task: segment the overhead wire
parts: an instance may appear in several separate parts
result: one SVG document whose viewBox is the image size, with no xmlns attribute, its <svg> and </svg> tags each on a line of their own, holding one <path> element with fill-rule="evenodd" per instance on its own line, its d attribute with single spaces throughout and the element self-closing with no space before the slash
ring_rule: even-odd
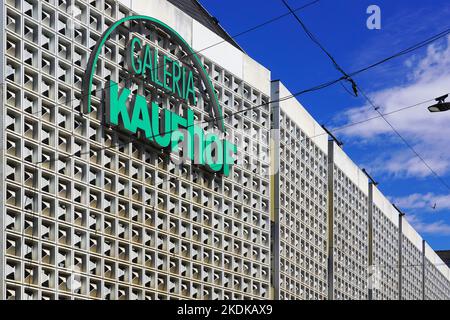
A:
<svg viewBox="0 0 450 320">
<path fill-rule="evenodd" d="M 291 11 L 288 12 L 270 19 L 250 28 L 230 36 L 231 39 L 234 39 L 248 33 L 252 32 L 256 30 L 279 20 L 287 16 L 291 15 Z M 99 89 L 95 89 L 90 92 L 82 94 L 77 98 L 72 99 L 59 104 L 52 105 L 52 109 L 58 106 L 65 106 L 72 103 L 74 101 L 80 100 L 89 96 L 90 95 L 96 95 L 102 92 L 104 92 L 112 86 L 106 85 Z M 184 59 L 194 56 L 197 54 L 227 42 L 228 41 L 224 39 L 198 50 L 194 50 L 190 53 L 185 54 L 180 58 L 173 59 L 172 61 L 180 62 Z M 293 10 L 295 12 L 305 9 L 321 1 L 319 0 L 314 0 L 303 5 Z M 164 63 L 153 67 L 152 71 L 155 72 L 164 67 Z M 125 82 L 137 77 L 133 75 L 127 77 L 120 80 L 123 82 Z M 37 111 L 31 114 L 37 114 L 43 111 Z"/>
<path fill-rule="evenodd" d="M 404 137 L 386 118 L 380 111 L 378 106 L 376 106 L 373 102 L 357 83 L 352 78 L 352 86 L 355 92 L 355 97 L 359 91 L 365 99 L 388 125 L 391 129 L 426 167 L 444 187 L 450 191 L 450 185 L 445 182 L 442 178 Z M 447 29 L 431 37 L 395 54 L 369 66 L 350 74 L 352 76 L 359 74 L 381 64 L 421 48 L 441 38 L 450 34 L 450 28 Z M 329 58 L 338 70 L 345 75 L 349 75 L 341 68 L 334 58 L 317 39 L 298 16 L 290 7 L 286 1 L 287 0 L 281 0 L 283 3 L 291 12 L 304 31 L 309 37 Z"/>
<path fill-rule="evenodd" d="M 310 31 L 296 13 L 292 7 L 288 4 L 286 0 L 282 0 L 282 1 L 303 29 L 306 34 L 328 57 L 332 62 L 334 66 L 343 76 L 345 80 L 351 83 L 353 91 L 353 94 L 348 91 L 344 86 L 344 88 L 348 93 L 356 97 L 359 95 L 356 89 L 356 84 L 349 74 L 347 74 L 334 58 L 320 42 L 315 35 L 310 32 Z"/>
<path fill-rule="evenodd" d="M 379 107 L 375 105 L 373 101 L 368 96 L 361 88 L 358 84 L 358 88 L 363 97 L 366 99 L 373 108 L 388 125 L 392 130 L 401 140 L 426 167 L 435 177 L 445 188 L 450 191 L 450 186 L 429 164 L 418 152 L 406 139 L 392 124 L 381 112 Z"/>
<path fill-rule="evenodd" d="M 330 129 L 328 130 L 333 133 L 339 131 L 368 122 L 378 119 L 382 116 L 379 116 L 381 115 L 375 116 L 361 120 L 353 122 L 340 126 Z M 431 99 L 425 100 L 415 104 L 399 108 L 386 113 L 383 113 L 384 116 L 387 116 L 398 113 L 402 111 L 417 107 L 436 100 L 433 98 Z M 324 132 L 322 133 L 305 138 L 303 138 L 304 140 L 309 139 L 313 139 L 321 136 L 328 135 L 328 133 Z"/>
<path fill-rule="evenodd" d="M 220 117 L 214 117 L 210 119 L 195 123 L 186 127 L 188 128 L 194 125 L 202 125 L 217 121 L 218 120 L 226 119 L 237 114 L 248 112 L 268 105 L 285 101 L 304 94 L 316 91 L 321 90 L 339 82 L 341 78 L 339 78 L 310 88 L 299 91 L 293 94 L 257 105 L 230 113 Z M 346 128 L 358 125 L 381 117 L 380 114 L 379 116 L 373 117 L 341 126 L 330 130 L 332 132 L 340 131 Z M 435 100 L 433 98 L 416 104 L 398 109 L 384 114 L 386 116 L 424 104 Z M 138 137 L 132 137 L 129 141 L 109 146 L 101 147 L 99 150 L 112 149 L 134 141 L 139 141 Z M 69 158 L 76 156 L 85 155 L 91 153 L 88 151 L 83 152 L 78 152 L 64 157 Z M 150 138 L 154 138 L 175 132 L 170 130 L 157 135 L 153 134 Z M 322 133 L 308 138 L 312 139 L 326 134 L 327 133 Z M 45 163 L 55 161 L 56 159 L 39 162 L 35 163 Z M 107 125 L 103 124 L 101 125 L 105 126 Z"/>
</svg>

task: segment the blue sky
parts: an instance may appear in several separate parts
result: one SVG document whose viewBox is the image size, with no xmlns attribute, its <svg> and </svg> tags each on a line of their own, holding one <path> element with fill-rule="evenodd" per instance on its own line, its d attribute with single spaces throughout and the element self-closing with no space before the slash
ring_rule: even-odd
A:
<svg viewBox="0 0 450 320">
<path fill-rule="evenodd" d="M 348 73 L 391 55 L 450 27 L 450 2 L 443 0 L 424 1 L 414 0 L 372 0 L 323 0 L 299 12 L 299 16 Z M 359 166 L 366 168 L 379 183 L 382 192 L 406 212 L 409 220 L 434 249 L 450 249 L 450 191 L 414 155 L 392 131 L 382 119 L 376 119 L 335 133 L 345 144 L 344 149 Z M 379 107 L 381 112 L 385 113 L 439 96 L 450 91 L 450 38 L 444 38 L 432 45 L 378 67 L 356 77 L 356 81 Z M 281 79 L 293 93 L 339 77 L 339 73 L 324 54 L 306 36 L 295 19 L 290 15 L 278 21 L 239 37 L 235 39 L 250 56 L 271 70 L 273 79 Z M 444 181 L 450 186 L 450 113 L 433 114 L 427 113 L 426 104 L 387 116 L 387 118 Z M 352 97 L 338 84 L 323 90 L 301 96 L 298 99 L 318 121 L 332 128 L 377 116 L 364 99 Z M 287 12 L 281 0 L 229 0 L 225 1 L 200 0 L 210 13 L 218 18 L 222 26 L 232 35 Z M 366 26 L 368 6 L 374 4 L 381 8 L 381 30 L 369 30 Z M 311 1 L 305 0 L 287 0 L 291 7 L 297 8 Z"/>
</svg>

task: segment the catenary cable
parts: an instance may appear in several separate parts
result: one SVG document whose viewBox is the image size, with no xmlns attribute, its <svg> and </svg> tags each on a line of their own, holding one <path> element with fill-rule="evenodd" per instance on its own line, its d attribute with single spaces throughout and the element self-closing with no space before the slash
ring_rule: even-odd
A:
<svg viewBox="0 0 450 320">
<path fill-rule="evenodd" d="M 333 128 L 329 130 L 329 131 L 333 133 L 336 132 L 355 126 L 374 120 L 378 119 L 382 116 L 380 115 L 368 118 L 362 120 L 349 123 L 348 124 Z M 382 114 L 386 116 L 398 113 L 402 111 L 417 107 L 431 102 L 435 101 L 434 97 L 433 99 L 429 99 L 412 105 L 396 109 L 392 111 L 385 113 Z M 311 136 L 311 137 L 304 138 L 299 141 L 301 141 L 309 139 L 313 139 L 321 136 L 328 135 L 325 131 L 323 133 Z"/>
<path fill-rule="evenodd" d="M 272 23 L 292 14 L 289 12 L 270 19 L 255 26 L 240 32 L 230 37 L 232 40 L 243 35 L 251 32 Z M 185 55 L 181 58 L 173 59 L 173 61 L 181 62 L 181 60 L 190 57 L 219 45 L 227 42 L 227 40 L 222 40 L 203 48 L 193 52 Z M 100 92 L 106 91 L 111 86 L 106 86 L 99 89 L 94 89 L 91 93 L 87 93 L 80 95 L 80 99 L 84 98 L 92 94 L 94 95 Z M 305 9 L 319 2 L 321 0 L 314 0 L 299 7 L 293 10 L 295 12 Z M 74 98 L 63 103 L 56 104 L 51 107 L 54 108 L 58 106 L 64 106 L 69 104 L 74 101 L 78 100 L 78 98 Z M 155 72 L 164 67 L 164 64 L 161 64 L 154 67 L 151 71 Z M 121 80 L 123 81 L 127 81 L 131 80 L 136 77 L 133 75 L 132 75 Z M 30 114 L 37 114 L 43 111 L 38 111 Z"/>
<path fill-rule="evenodd" d="M 373 108 L 388 125 L 391 129 L 427 168 L 444 187 L 450 190 L 450 185 L 445 182 L 442 178 L 413 147 L 386 118 L 380 111 L 379 109 L 362 89 L 356 82 L 352 81 L 352 85 L 355 93 L 360 92 L 365 99 Z M 374 64 L 362 69 L 358 72 L 353 73 L 350 75 L 356 75 L 362 72 L 366 71 L 375 66 L 388 61 L 396 57 L 398 57 L 423 47 L 449 34 L 450 33 L 450 29 L 447 29 L 442 32 L 430 38 L 408 48 L 392 56 L 382 60 L 378 63 Z M 329 58 L 338 70 L 345 75 L 348 75 L 337 63 L 335 58 L 330 54 L 305 25 L 298 16 L 289 6 L 285 0 L 281 0 L 291 11 L 293 15 L 299 23 L 304 31 L 309 37 Z"/>
<path fill-rule="evenodd" d="M 358 75 L 369 70 L 389 61 L 414 51 L 419 49 L 436 41 L 450 34 L 450 28 L 448 28 L 443 31 L 428 38 L 410 47 L 372 64 L 363 68 L 350 73 L 349 75 L 350 77 Z M 227 41 L 223 40 L 204 48 L 199 50 L 194 53 L 203 51 L 226 42 Z M 69 100 L 64 103 L 61 103 L 53 105 L 52 108 L 59 106 L 65 106 L 75 101 L 80 99 L 76 98 L 75 99 Z M 103 88 L 93 90 L 91 94 L 94 94 L 105 90 L 110 87 L 108 85 Z M 255 30 L 256 27 L 253 27 L 234 36 L 235 37 L 239 36 L 248 32 Z M 295 12 L 316 2 L 316 0 L 300 8 L 294 9 L 294 13 Z M 342 77 L 335 81 L 333 84 L 346 80 L 346 76 L 342 76 Z M 128 81 L 133 77 L 127 77 L 121 81 Z M 280 16 L 274 19 L 279 19 L 286 16 L 291 13 Z M 80 98 L 86 97 L 90 94 L 82 94 Z M 156 70 L 163 66 L 161 65 L 154 68 Z M 41 110 L 31 114 L 33 114 L 42 112 Z M 182 57 L 181 59 L 188 57 L 189 55 Z M 265 25 L 264 23 L 259 25 Z M 179 61 L 179 59 L 174 59 Z"/>
<path fill-rule="evenodd" d="M 369 70 L 395 58 L 423 47 L 424 45 L 429 44 L 442 38 L 450 33 L 450 29 L 446 29 L 446 31 L 441 32 L 423 41 L 419 42 L 419 44 L 411 46 L 407 49 L 403 50 L 398 53 L 377 62 L 367 67 L 361 69 L 349 74 L 356 75 Z M 263 104 L 244 109 L 230 115 L 245 112 L 251 110 L 273 103 L 285 101 L 303 94 L 323 89 L 340 82 L 340 81 L 345 80 L 345 76 L 340 77 L 340 78 L 326 82 L 311 88 L 303 90 L 298 92 L 281 98 L 277 100 L 273 100 Z M 214 117 L 210 120 L 202 123 L 206 123 L 227 118 L 222 116 L 223 117 Z M 67 104 L 58 104 L 61 106 L 65 106 Z M 172 132 L 165 132 L 162 134 L 167 134 Z M 110 146 L 105 148 L 111 148 L 115 146 Z M 81 113 L 81 116 L 85 116 L 85 115 Z M 54 107 L 58 106 L 57 103 Z M 77 99 L 71 100 L 73 101 Z"/>
<path fill-rule="evenodd" d="M 423 47 L 424 43 L 429 44 L 442 38 L 450 33 L 450 29 L 447 30 L 431 37 L 425 40 L 420 42 L 420 45 L 414 45 L 407 49 L 400 52 L 389 57 L 379 61 L 369 66 L 350 73 L 350 75 L 357 75 L 366 71 L 367 71 L 395 58 Z M 319 90 L 323 89 L 340 82 L 346 78 L 344 76 L 337 79 L 329 81 L 308 89 L 300 91 L 291 95 L 281 98 L 277 101 L 269 101 L 268 103 L 253 107 L 248 109 L 249 110 L 264 106 L 267 104 L 272 103 L 285 101 L 298 96 L 302 94 Z M 53 108 L 57 106 L 67 106 L 67 101 L 66 103 L 54 104 Z M 215 117 L 210 121 L 215 121 L 222 118 Z M 69 101 L 69 103 L 74 101 L 79 99 L 74 99 Z M 80 116 L 86 116 L 81 113 Z M 43 112 L 39 111 L 35 113 Z M 105 88 L 100 90 L 107 89 Z M 170 132 L 166 132 L 165 134 Z"/>
<path fill-rule="evenodd" d="M 315 35 L 311 33 L 303 22 L 296 13 L 293 8 L 290 7 L 286 0 L 282 0 L 283 3 L 288 9 L 301 26 L 307 35 L 328 57 L 332 62 L 335 68 L 344 76 L 344 80 L 345 80 L 351 83 L 353 91 L 353 94 L 344 87 L 344 88 L 349 94 L 354 96 L 357 97 L 358 93 L 356 89 L 356 84 L 349 74 L 346 73 L 343 69 L 337 62 L 335 59 L 325 48 L 315 36 Z"/>
<path fill-rule="evenodd" d="M 304 90 L 294 95 L 289 95 L 279 99 L 270 101 L 263 104 L 258 105 L 235 112 L 228 115 L 217 119 L 221 120 L 221 118 L 225 119 L 229 117 L 237 114 L 246 112 L 266 105 L 283 101 L 292 98 L 292 96 L 297 96 L 307 92 L 311 92 L 316 90 L 320 90 L 319 87 L 313 87 L 313 88 Z M 369 118 L 344 125 L 330 130 L 330 132 L 335 132 L 343 130 L 347 128 L 355 126 L 377 119 L 381 117 L 381 115 Z M 436 99 L 429 99 L 424 101 L 408 106 L 397 109 L 387 113 L 384 113 L 383 116 L 394 114 L 408 109 L 416 107 L 435 100 Z M 103 150 L 110 149 L 122 146 L 138 140 L 140 139 L 136 137 L 131 137 L 130 141 L 126 141 L 122 143 L 116 144 L 109 146 L 102 147 L 97 151 Z M 66 159 L 71 157 L 89 154 L 89 150 L 84 152 L 79 152 L 63 157 Z M 216 121 L 216 119 L 209 119 L 211 120 L 204 121 L 194 124 L 194 125 L 198 125 L 207 124 Z M 166 131 L 157 135 L 152 135 L 151 138 L 162 136 L 168 134 L 173 133 L 173 131 Z M 323 133 L 306 138 L 304 139 L 312 139 L 328 134 L 325 132 Z M 42 163 L 49 163 L 57 160 L 53 159 L 40 162 L 36 162 L 35 164 Z M 105 123 L 100 125 L 108 127 Z M 186 127 L 189 128 L 191 125 Z"/>
</svg>

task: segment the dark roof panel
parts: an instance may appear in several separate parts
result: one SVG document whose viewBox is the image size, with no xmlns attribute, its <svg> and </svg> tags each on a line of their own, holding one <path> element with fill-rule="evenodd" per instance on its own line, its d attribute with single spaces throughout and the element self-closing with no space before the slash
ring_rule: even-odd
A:
<svg viewBox="0 0 450 320">
<path fill-rule="evenodd" d="M 217 19 L 211 15 L 209 13 L 197 0 L 166 0 L 171 3 L 196 20 L 215 33 L 240 50 L 243 51 L 242 49 L 234 40 L 220 25 Z"/>
<path fill-rule="evenodd" d="M 450 267 L 450 250 L 439 250 L 441 251 L 436 251 L 436 253 L 446 265 Z"/>
</svg>

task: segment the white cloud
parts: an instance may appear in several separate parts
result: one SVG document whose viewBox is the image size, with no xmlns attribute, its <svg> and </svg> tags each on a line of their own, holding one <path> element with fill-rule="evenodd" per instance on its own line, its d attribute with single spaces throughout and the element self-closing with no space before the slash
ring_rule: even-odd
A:
<svg viewBox="0 0 450 320">
<path fill-rule="evenodd" d="M 422 219 L 415 215 L 409 215 L 407 218 L 408 221 L 419 233 L 424 234 L 434 235 L 441 236 L 450 236 L 450 225 L 446 223 L 446 222 L 442 220 L 433 222 L 424 222 Z"/>
<path fill-rule="evenodd" d="M 435 211 L 450 210 L 450 195 L 437 195 L 432 193 L 428 193 L 424 194 L 415 193 L 404 197 L 399 197 L 391 199 L 393 203 L 397 205 L 402 208 L 415 210 L 419 209 L 422 211 Z M 436 205 L 435 209 L 432 208 Z"/>
<path fill-rule="evenodd" d="M 450 36 L 447 40 L 443 45 L 431 45 L 427 48 L 426 55 L 420 58 L 414 57 L 409 59 L 404 65 L 406 72 L 406 83 L 401 85 L 368 94 L 382 113 L 388 113 L 400 108 L 418 103 L 441 95 L 450 91 Z M 438 174 L 444 174 L 450 171 L 450 149 L 449 145 L 450 129 L 450 112 L 432 114 L 427 111 L 427 104 L 385 116 Z M 432 173 L 410 150 L 406 148 L 388 125 L 382 119 L 378 118 L 360 125 L 349 127 L 339 132 L 345 136 L 367 143 L 376 143 L 377 147 L 374 151 L 383 151 L 366 166 L 377 173 L 387 173 L 396 176 L 427 177 Z M 356 122 L 378 116 L 369 104 L 347 110 L 344 115 L 344 124 Z M 403 147 L 399 148 L 392 148 L 393 145 Z"/>
</svg>

